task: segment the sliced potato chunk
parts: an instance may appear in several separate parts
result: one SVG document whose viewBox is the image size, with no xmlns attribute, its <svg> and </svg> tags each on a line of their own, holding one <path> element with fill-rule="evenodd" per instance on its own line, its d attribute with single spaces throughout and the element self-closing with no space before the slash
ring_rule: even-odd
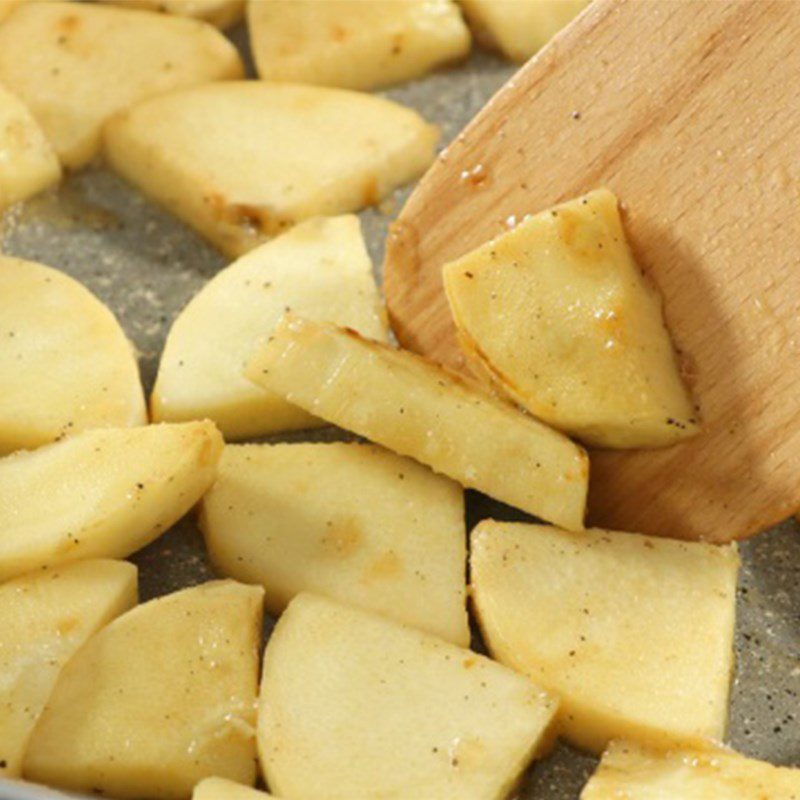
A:
<svg viewBox="0 0 800 800">
<path fill-rule="evenodd" d="M 0 586 L 0 760 L 0 777 L 20 777 L 23 756 L 32 730 L 64 665 L 92 634 L 137 603 L 137 570 L 134 565 L 121 561 L 90 560 L 77 562 L 50 570 L 29 573 Z"/>
<path fill-rule="evenodd" d="M 482 632 L 493 656 L 561 696 L 561 728 L 572 743 L 599 753 L 611 738 L 626 738 L 656 745 L 722 739 L 725 732 L 733 655 L 736 581 L 739 561 L 735 545 L 719 546 L 598 530 L 574 533 L 544 526 L 486 520 L 472 532 L 471 569 L 472 595 Z"/>
<path fill-rule="evenodd" d="M 210 84 L 147 101 L 114 119 L 106 128 L 105 143 L 108 160 L 121 175 L 192 226 L 230 256 L 243 254 L 261 241 L 308 217 L 353 211 L 376 202 L 398 186 L 418 176 L 432 162 L 438 131 L 413 111 L 376 96 L 328 88 L 252 81 Z"/>
<path fill-rule="evenodd" d="M 559 30 L 566 26 L 591 0 L 460 0 L 461 5 L 477 38 L 485 44 L 499 50 L 509 59 L 520 62 L 525 61 L 550 40 Z"/>
<path fill-rule="evenodd" d="M 527 765 L 546 742 L 557 703 L 523 677 L 479 655 L 368 613 L 312 595 L 300 595 L 291 603 L 275 629 L 265 651 L 257 737 L 261 762 L 269 787 L 280 796 L 326 800 L 345 798 L 435 798 L 439 800 L 504 800 Z"/>
<path fill-rule="evenodd" d="M 174 15 L 197 18 L 224 29 L 229 27 L 240 21 L 244 14 L 245 0 L 102 0 L 106 2 L 152 11 L 156 11 Z"/>
<path fill-rule="evenodd" d="M 63 164 L 74 169 L 87 164 L 100 150 L 102 125 L 109 117 L 142 99 L 174 89 L 208 81 L 240 77 L 244 71 L 234 46 L 213 27 L 193 20 L 110 8 L 88 3 L 39 2 L 22 5 L 0 26 L 0 79 L 25 102 L 55 148 Z"/>
<path fill-rule="evenodd" d="M 37 450 L 19 452 L 0 461 L 0 581 L 37 568 L 79 559 L 102 557 L 125 557 L 154 540 L 192 507 L 213 481 L 224 442 L 210 421 L 123 429 L 91 430 Z"/>
<path fill-rule="evenodd" d="M 616 742 L 611 744 L 603 756 L 600 766 L 582 792 L 580 800 L 609 800 L 614 797 L 629 800 L 797 800 L 800 796 L 800 770 L 776 766 L 723 750 L 676 750 L 664 752 L 646 749 L 628 742 Z"/>
<path fill-rule="evenodd" d="M 215 276 L 190 302 L 173 324 L 165 347 L 151 401 L 153 419 L 173 421 L 212 418 L 228 440 L 325 424 L 272 392 L 256 386 L 243 375 L 243 369 L 258 344 L 267 338 L 287 308 L 309 318 L 327 320 L 351 327 L 372 339 L 387 339 L 385 316 L 372 274 L 372 266 L 355 216 L 312 219 L 254 250 Z"/>
<path fill-rule="evenodd" d="M 278 393 L 308 411 L 404 455 L 408 455 L 467 486 L 547 520 L 572 528 L 582 528 L 588 479 L 588 460 L 584 451 L 562 435 L 419 356 L 360 338 L 355 332 L 291 316 L 279 325 L 270 341 L 259 350 L 248 368 L 248 376 L 255 382 Z"/>
<path fill-rule="evenodd" d="M 464 351 L 479 375 L 541 419 L 596 446 L 618 448 L 666 446 L 698 432 L 692 402 L 682 382 L 670 339 L 663 321 L 660 298 L 642 276 L 627 244 L 613 193 L 600 190 L 524 220 L 518 227 L 443 268 L 444 284 Z"/>
<path fill-rule="evenodd" d="M 470 35 L 453 0 L 372 0 L 366 3 L 361 0 L 257 0 L 248 4 L 248 24 L 252 49 L 259 74 L 263 79 L 325 85 L 367 90 L 416 78 L 437 67 L 463 57 L 469 52 Z"/>
<path fill-rule="evenodd" d="M 215 775 L 251 785 L 256 777 L 254 731 L 258 660 L 261 639 L 262 589 L 220 580 L 152 600 L 125 614 L 94 636 L 65 667 L 32 735 L 23 765 L 26 778 L 77 791 L 93 791 L 121 798 L 150 798 L 162 800 L 186 798 L 201 779 Z"/>
<path fill-rule="evenodd" d="M 24 448 L 34 448 L 72 433 L 96 427 L 143 425 L 147 420 L 144 398 L 133 348 L 111 311 L 82 285 L 62 272 L 31 262 L 0 256 L 0 366 L 0 455 Z"/>
<path fill-rule="evenodd" d="M 463 493 L 458 485 L 420 465 L 375 446 L 354 443 L 226 446 L 215 484 L 202 502 L 201 525 L 212 562 L 224 574 L 249 583 L 260 583 L 265 587 L 268 610 L 278 615 L 296 594 L 308 590 L 370 610 L 467 647 L 470 639 L 466 610 L 466 550 Z"/>
<path fill-rule="evenodd" d="M 24 104 L 0 84 L 0 213 L 16 202 L 27 199 L 60 180 L 61 172 L 59 161 L 41 129 Z M 3 8 L 0 4 L 0 17 Z"/>
<path fill-rule="evenodd" d="M 274 796 L 225 779 L 211 777 L 203 780 L 194 789 L 192 800 L 268 800 Z"/>
</svg>

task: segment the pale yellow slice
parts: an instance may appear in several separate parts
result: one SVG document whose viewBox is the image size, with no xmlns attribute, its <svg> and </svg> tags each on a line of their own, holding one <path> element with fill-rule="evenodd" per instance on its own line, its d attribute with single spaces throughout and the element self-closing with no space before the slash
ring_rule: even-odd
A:
<svg viewBox="0 0 800 800">
<path fill-rule="evenodd" d="M 154 420 L 175 421 L 208 418 L 214 420 L 228 441 L 287 430 L 314 427 L 324 423 L 275 394 L 256 386 L 242 372 L 257 345 L 266 340 L 287 309 L 311 318 L 332 321 L 352 328 L 371 338 L 387 340 L 385 315 L 372 272 L 372 265 L 355 216 L 311 219 L 251 252 L 217 274 L 188 304 L 173 324 L 167 339 L 151 401 Z"/>
<path fill-rule="evenodd" d="M 195 788 L 192 795 L 192 800 L 268 800 L 274 796 L 225 779 L 212 777 L 204 779 Z"/>
<path fill-rule="evenodd" d="M 523 220 L 516 228 L 443 268 L 444 285 L 464 351 L 480 376 L 542 420 L 598 447 L 626 448 L 665 446 L 695 434 L 699 431 L 690 397 L 683 383 L 662 314 L 660 297 L 641 274 L 627 244 L 613 193 L 600 190 Z"/>
<path fill-rule="evenodd" d="M 509 59 L 520 62 L 527 60 L 589 4 L 590 0 L 459 0 L 470 25 L 479 41 L 502 52 Z"/>
<path fill-rule="evenodd" d="M 800 796 L 800 770 L 776 766 L 723 750 L 676 750 L 664 752 L 646 749 L 628 742 L 614 742 L 604 753 L 600 766 L 582 792 L 580 800 L 710 800 L 798 800 Z"/>
<path fill-rule="evenodd" d="M 102 0 L 106 2 L 151 11 L 156 11 L 168 14 L 199 19 L 224 29 L 230 27 L 240 21 L 244 14 L 245 0 Z"/>
<path fill-rule="evenodd" d="M 21 451 L 0 461 L 0 581 L 37 568 L 79 559 L 103 557 L 122 558 L 152 542 L 190 509 L 213 482 L 223 443 L 219 433 L 210 421 L 123 429 L 103 429 L 88 431 L 34 451 Z"/>
<path fill-rule="evenodd" d="M 654 745 L 722 739 L 725 733 L 733 658 L 736 583 L 739 561 L 735 545 L 719 546 L 598 530 L 574 533 L 544 526 L 486 520 L 472 532 L 471 567 L 471 595 L 485 641 L 494 657 L 561 697 L 560 726 L 568 741 L 597 753 L 613 738 L 625 738 Z"/>
<path fill-rule="evenodd" d="M 0 79 L 26 103 L 65 166 L 75 170 L 90 161 L 100 150 L 102 126 L 109 117 L 143 99 L 178 88 L 214 80 L 240 77 L 244 71 L 236 48 L 212 26 L 195 20 L 107 7 L 95 3 L 33 2 L 20 7 L 0 26 Z"/>
<path fill-rule="evenodd" d="M 263 79 L 325 85 L 367 90 L 417 78 L 435 68 L 462 58 L 469 52 L 470 37 L 457 5 L 451 0 L 321 0 L 252 0 L 248 5 L 248 23 L 251 47 L 259 74 Z"/>
<path fill-rule="evenodd" d="M 92 634 L 137 603 L 137 571 L 134 565 L 121 561 L 90 560 L 77 562 L 48 570 L 37 570 L 0 586 L 0 737 L 0 777 L 20 777 L 23 757 L 31 733 L 64 665 Z"/>
<path fill-rule="evenodd" d="M 308 217 L 349 212 L 375 203 L 398 186 L 418 177 L 432 162 L 438 131 L 412 110 L 377 96 L 330 88 L 253 81 L 210 84 L 150 100 L 115 118 L 106 128 L 105 143 L 107 157 L 114 169 L 150 197 L 170 210 L 229 255 L 239 255 L 271 236 Z"/>
<path fill-rule="evenodd" d="M 31 780 L 76 791 L 99 793 L 120 798 L 185 799 L 202 778 L 217 776 L 252 785 L 256 776 L 254 729 L 258 660 L 261 639 L 262 589 L 222 580 L 187 589 L 148 602 L 122 616 L 94 636 L 65 667 L 32 735 L 24 763 L 24 776 Z"/>
<path fill-rule="evenodd" d="M 439 800 L 505 800 L 526 766 L 547 744 L 557 702 L 521 676 L 477 654 L 386 619 L 306 593 L 293 600 L 276 627 L 265 651 L 258 726 L 259 757 L 269 788 L 280 797 L 343 800 L 347 798 L 435 798 Z"/>
<path fill-rule="evenodd" d="M 143 425 L 147 420 L 144 398 L 134 350 L 112 312 L 82 285 L 64 273 L 36 263 L 0 256 L 0 437 L 0 455 L 24 448 L 34 448 L 66 435 L 97 427 Z"/>
<path fill-rule="evenodd" d="M 314 414 L 423 463 L 463 484 L 535 515 L 570 528 L 582 528 L 588 478 L 588 459 L 584 451 L 564 436 L 417 355 L 363 339 L 353 332 L 327 324 L 290 317 L 277 328 L 272 338 L 257 353 L 248 369 L 249 378 Z"/>
<path fill-rule="evenodd" d="M 59 181 L 61 176 L 61 169 L 57 156 L 41 129 L 24 104 L 0 84 L 0 213 L 16 202 L 25 200 Z M 0 16 L 4 6 L 0 5 Z"/>
<path fill-rule="evenodd" d="M 466 545 L 463 493 L 458 485 L 411 460 L 371 445 L 351 443 L 226 446 L 215 484 L 202 501 L 200 522 L 213 565 L 224 575 L 265 586 L 267 609 L 278 615 L 297 593 L 311 591 L 376 612 L 467 647 L 470 639 L 466 610 Z"/>
</svg>

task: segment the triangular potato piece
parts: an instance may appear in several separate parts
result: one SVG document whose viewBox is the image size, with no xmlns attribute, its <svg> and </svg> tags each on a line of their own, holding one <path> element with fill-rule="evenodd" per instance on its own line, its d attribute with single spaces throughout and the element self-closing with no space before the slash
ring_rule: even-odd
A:
<svg viewBox="0 0 800 800">
<path fill-rule="evenodd" d="M 30 735 L 63 666 L 92 634 L 137 603 L 137 568 L 125 561 L 88 560 L 61 566 L 51 570 L 38 570 L 3 584 L 0 589 L 0 681 L 2 700 L 0 704 L 0 777 L 20 777 L 22 760 Z"/>
<path fill-rule="evenodd" d="M 17 8 L 0 27 L 0 79 L 25 102 L 42 127 L 64 165 L 74 170 L 88 163 L 100 149 L 102 126 L 112 115 L 145 98 L 198 83 L 242 76 L 243 68 L 235 47 L 213 27 L 196 21 L 138 11 L 110 8 L 92 3 L 56 2 L 33 2 Z"/>
<path fill-rule="evenodd" d="M 311 219 L 252 251 L 216 275 L 186 306 L 170 329 L 150 404 L 155 420 L 172 421 L 209 418 L 215 421 L 226 439 L 239 439 L 287 430 L 312 427 L 325 424 L 272 392 L 253 385 L 242 373 L 256 346 L 267 339 L 287 308 L 306 317 L 331 321 L 353 328 L 370 338 L 386 340 L 387 330 L 384 313 L 356 216 Z"/>
<path fill-rule="evenodd" d="M 414 79 L 437 67 L 463 57 L 469 52 L 470 37 L 457 5 L 451 0 L 370 0 L 337 0 L 330 2 L 315 0 L 262 0 L 248 4 L 248 24 L 251 46 L 261 79 L 324 85 L 366 90 Z"/>
<path fill-rule="evenodd" d="M 478 374 L 484 374 L 494 386 L 542 420 L 595 446 L 620 448 L 665 446 L 699 432 L 690 398 L 682 380 L 662 314 L 660 298 L 642 276 L 627 245 L 614 194 L 600 190 L 523 220 L 517 227 L 443 268 L 444 285 L 463 348 Z"/>
<path fill-rule="evenodd" d="M 342 800 L 346 798 L 435 798 L 439 800 L 505 800 L 525 768 L 546 743 L 557 703 L 525 678 L 477 654 L 369 613 L 306 594 L 294 599 L 276 627 L 265 651 L 258 726 L 259 755 L 268 785 L 279 797 Z"/>
<path fill-rule="evenodd" d="M 520 62 L 525 61 L 549 41 L 559 30 L 565 26 L 588 4 L 590 0 L 459 0 L 470 25 L 479 41 L 488 46 L 498 49 L 509 59 Z"/>
<path fill-rule="evenodd" d="M 61 176 L 61 168 L 54 151 L 38 124 L 20 100 L 0 85 L 0 213 L 16 202 L 25 200 L 59 181 Z M 0 16 L 3 8 L 0 4 Z"/>
<path fill-rule="evenodd" d="M 262 589 L 220 580 L 155 599 L 126 613 L 94 636 L 65 667 L 34 731 L 24 761 L 24 775 L 28 779 L 76 791 L 96 792 L 119 798 L 185 799 L 202 778 L 219 776 L 250 785 L 255 781 L 255 745 L 253 733 L 262 614 Z"/>
<path fill-rule="evenodd" d="M 568 741 L 597 753 L 613 738 L 625 738 L 655 744 L 722 739 L 725 733 L 733 658 L 736 583 L 739 561 L 735 545 L 720 546 L 593 529 L 575 533 L 544 526 L 486 520 L 472 531 L 471 568 L 471 596 L 485 640 L 493 656 L 561 697 L 561 728 Z"/>
<path fill-rule="evenodd" d="M 156 11 L 172 15 L 190 17 L 202 20 L 223 29 L 230 27 L 240 21 L 244 14 L 245 0 L 102 0 L 106 2 L 151 11 Z"/>
<path fill-rule="evenodd" d="M 467 647 L 470 639 L 466 608 L 466 540 L 462 487 L 413 461 L 372 445 L 353 443 L 310 443 L 300 444 L 226 446 L 215 483 L 202 502 L 200 519 L 211 561 L 224 575 L 265 586 L 267 608 L 277 616 L 297 593 L 308 590 L 369 610 Z"/>
<path fill-rule="evenodd" d="M 0 455 L 24 448 L 34 448 L 70 434 L 97 427 L 122 427 L 146 424 L 147 419 L 144 398 L 134 350 L 112 312 L 82 285 L 64 273 L 36 263 L 0 256 L 0 334 L 3 340 L 0 359 Z"/>
<path fill-rule="evenodd" d="M 800 796 L 800 769 L 773 766 L 765 762 L 748 758 L 727 750 L 682 750 L 662 751 L 646 749 L 630 742 L 613 742 L 604 754 L 600 766 L 582 792 L 580 800 L 611 800 L 618 797 L 627 800 L 797 800 Z"/>
<path fill-rule="evenodd" d="M 567 438 L 503 402 L 483 393 L 478 387 L 412 353 L 361 338 L 356 333 L 327 324 L 290 317 L 280 324 L 269 341 L 257 352 L 246 373 L 252 380 L 328 421 L 370 439 L 402 455 L 408 455 L 463 484 L 543 518 L 570 528 L 582 528 L 588 477 L 588 460 L 584 451 Z"/>
<path fill-rule="evenodd" d="M 274 796 L 225 779 L 211 777 L 203 780 L 196 786 L 192 795 L 192 800 L 268 800 Z"/>
<path fill-rule="evenodd" d="M 101 429 L 89 431 L 34 451 L 21 451 L 0 461 L 0 581 L 37 568 L 79 559 L 102 557 L 125 557 L 150 543 L 187 512 L 213 482 L 224 442 L 211 422 L 200 422 L 124 429 Z"/>
<path fill-rule="evenodd" d="M 147 101 L 114 119 L 105 130 L 106 155 L 113 168 L 152 199 L 159 202 L 229 255 L 239 256 L 265 239 L 308 217 L 354 211 L 379 201 L 388 192 L 421 174 L 433 160 L 438 131 L 414 111 L 377 96 L 331 88 L 251 81 L 209 84 Z"/>
</svg>

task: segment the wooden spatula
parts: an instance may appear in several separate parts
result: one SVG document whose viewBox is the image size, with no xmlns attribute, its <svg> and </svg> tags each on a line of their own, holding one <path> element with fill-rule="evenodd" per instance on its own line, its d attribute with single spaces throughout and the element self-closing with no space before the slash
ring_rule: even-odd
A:
<svg viewBox="0 0 800 800">
<path fill-rule="evenodd" d="M 605 184 L 621 198 L 629 237 L 640 264 L 663 293 L 667 322 L 689 372 L 704 424 L 702 435 L 682 445 L 650 451 L 593 452 L 589 515 L 590 524 L 675 537 L 721 542 L 747 537 L 785 518 L 800 507 L 800 46 L 800 3 L 781 0 L 598 0 L 511 80 L 440 157 L 412 195 L 390 234 L 385 267 L 385 286 L 390 315 L 401 344 L 450 366 L 464 369 L 441 284 L 441 266 L 503 231 L 513 220 Z"/>
</svg>

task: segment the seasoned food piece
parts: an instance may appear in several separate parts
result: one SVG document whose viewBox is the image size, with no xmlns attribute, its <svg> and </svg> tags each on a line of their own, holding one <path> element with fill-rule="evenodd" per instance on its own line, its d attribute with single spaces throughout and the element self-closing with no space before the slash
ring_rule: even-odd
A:
<svg viewBox="0 0 800 800">
<path fill-rule="evenodd" d="M 257 345 L 265 340 L 288 308 L 307 317 L 331 321 L 354 328 L 369 338 L 385 340 L 387 335 L 385 316 L 356 216 L 312 219 L 259 247 L 216 275 L 189 303 L 174 323 L 167 339 L 151 401 L 154 420 L 174 421 L 211 418 L 227 439 L 239 439 L 288 430 L 318 426 L 324 423 L 266 389 L 255 386 L 242 372 Z"/>
<path fill-rule="evenodd" d="M 0 213 L 16 202 L 25 200 L 59 181 L 61 176 L 61 168 L 54 151 L 38 124 L 23 103 L 0 84 Z M 3 8 L 0 4 L 0 17 Z"/>
<path fill-rule="evenodd" d="M 32 730 L 64 665 L 92 634 L 137 603 L 137 568 L 128 562 L 105 560 L 86 560 L 47 570 L 38 570 L 0 585 L 0 685 L 3 691 L 0 706 L 0 777 L 20 777 L 23 757 Z"/>
<path fill-rule="evenodd" d="M 0 581 L 37 568 L 74 560 L 101 557 L 124 558 L 154 540 L 189 510 L 213 482 L 223 442 L 213 423 L 205 422 L 88 431 L 33 451 L 22 451 L 0 460 Z"/>
<path fill-rule="evenodd" d="M 472 531 L 471 594 L 484 638 L 493 656 L 561 697 L 560 727 L 568 741 L 598 753 L 612 738 L 626 738 L 660 746 L 676 742 L 721 741 L 725 733 L 733 655 L 736 581 L 739 561 L 735 545 L 720 546 L 593 529 L 575 533 L 544 526 L 486 520 Z"/>
<path fill-rule="evenodd" d="M 522 221 L 516 228 L 443 268 L 444 284 L 463 349 L 477 374 L 542 420 L 598 447 L 625 448 L 665 446 L 695 434 L 699 431 L 689 393 L 684 387 L 662 314 L 660 297 L 641 275 L 626 242 L 614 194 L 600 190 Z"/>
<path fill-rule="evenodd" d="M 230 27 L 240 21 L 244 14 L 245 0 L 102 0 L 106 2 L 151 11 L 156 11 L 173 15 L 197 18 L 224 29 Z"/>
<path fill-rule="evenodd" d="M 297 593 L 311 591 L 376 612 L 467 647 L 470 638 L 466 610 L 466 545 L 463 492 L 457 484 L 412 461 L 372 445 L 352 443 L 293 444 L 229 446 L 224 449 L 217 480 L 201 505 L 201 525 L 212 562 L 223 575 L 264 586 L 268 610 L 277 616 Z"/>
<path fill-rule="evenodd" d="M 34 448 L 69 434 L 97 427 L 143 425 L 147 420 L 145 404 L 134 350 L 111 311 L 81 284 L 60 271 L 32 262 L 0 256 L 0 399 L 0 455 L 24 448 Z"/>
<path fill-rule="evenodd" d="M 108 7 L 92 3 L 32 2 L 18 8 L 0 27 L 0 79 L 24 101 L 44 131 L 64 165 L 75 170 L 90 161 L 100 149 L 102 126 L 112 115 L 145 98 L 198 83 L 240 77 L 244 71 L 236 48 L 212 26 L 193 20 Z"/>
<path fill-rule="evenodd" d="M 565 26 L 588 4 L 590 0 L 459 0 L 477 39 L 486 45 L 499 50 L 509 59 L 520 62 L 525 61 L 550 40 L 559 30 Z"/>
<path fill-rule="evenodd" d="M 800 770 L 774 766 L 765 762 L 747 758 L 727 750 L 674 750 L 665 752 L 647 749 L 631 743 L 619 741 L 611 744 L 604 754 L 600 766 L 582 792 L 580 800 L 611 800 L 618 797 L 627 800 L 797 800 L 800 796 Z"/>
<path fill-rule="evenodd" d="M 183 800 L 202 778 L 217 776 L 252 785 L 256 778 L 254 729 L 262 614 L 262 589 L 219 580 L 154 599 L 123 615 L 94 636 L 65 667 L 32 735 L 24 763 L 24 776 L 29 779 L 75 791 L 99 793 L 120 798 L 152 798 L 156 800 Z"/>
<path fill-rule="evenodd" d="M 276 627 L 265 651 L 258 723 L 259 756 L 268 785 L 279 797 L 335 800 L 342 798 L 435 798 L 439 800 L 505 800 L 525 767 L 547 745 L 557 702 L 520 675 L 470 651 L 380 617 L 306 593 L 293 600 Z"/>
<path fill-rule="evenodd" d="M 196 786 L 192 795 L 192 800 L 268 800 L 274 796 L 224 779 L 211 777 L 205 779 Z"/>
<path fill-rule="evenodd" d="M 408 455 L 467 486 L 547 520 L 572 528 L 582 528 L 588 477 L 588 460 L 584 451 L 562 435 L 419 356 L 364 339 L 353 332 L 328 324 L 288 317 L 255 356 L 247 371 L 252 380 L 328 421 L 366 437 L 403 455 Z"/>
<path fill-rule="evenodd" d="M 437 67 L 464 57 L 469 51 L 471 37 L 453 0 L 372 0 L 368 3 L 360 0 L 255 0 L 248 4 L 248 23 L 251 46 L 259 74 L 263 79 L 325 85 L 367 90 L 416 78 Z"/>
<path fill-rule="evenodd" d="M 112 167 L 142 191 L 180 217 L 227 254 L 237 256 L 301 220 L 318 215 L 334 215 L 377 203 L 387 193 L 421 174 L 432 162 L 438 131 L 414 111 L 377 96 L 329 88 L 253 81 L 209 84 L 146 101 L 114 119 L 106 128 L 105 150 Z"/>
</svg>

